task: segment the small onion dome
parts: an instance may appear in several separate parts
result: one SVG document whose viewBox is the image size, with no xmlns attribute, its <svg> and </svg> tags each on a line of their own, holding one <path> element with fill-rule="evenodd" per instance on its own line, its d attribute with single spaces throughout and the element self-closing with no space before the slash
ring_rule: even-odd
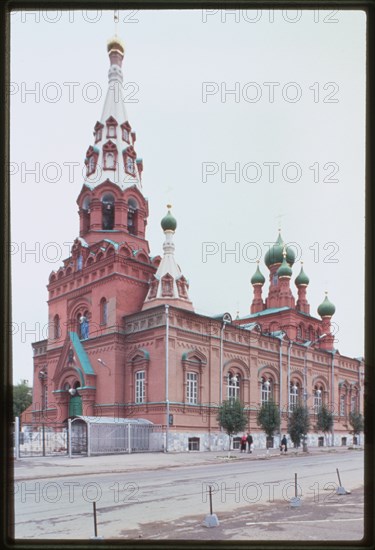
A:
<svg viewBox="0 0 375 550">
<path fill-rule="evenodd" d="M 319 306 L 317 310 L 319 315 L 322 317 L 329 316 L 330 318 L 334 314 L 336 309 L 333 303 L 330 302 L 326 293 L 325 299 L 324 300 Z"/>
<path fill-rule="evenodd" d="M 169 230 L 171 231 L 175 231 L 177 226 L 177 222 L 173 215 L 172 215 L 170 211 L 171 205 L 167 205 L 168 211 L 166 215 L 161 221 L 161 226 L 164 232 L 165 231 Z"/>
<path fill-rule="evenodd" d="M 300 273 L 298 275 L 295 280 L 295 284 L 297 287 L 300 286 L 307 286 L 309 283 L 309 279 L 307 275 L 305 273 L 303 269 L 303 265 L 302 264 Z"/>
<path fill-rule="evenodd" d="M 123 55 L 125 50 L 124 45 L 121 39 L 115 35 L 107 42 L 107 51 L 109 52 L 112 50 L 117 50 L 121 52 Z"/>
<path fill-rule="evenodd" d="M 277 274 L 279 278 L 282 277 L 289 277 L 289 279 L 292 275 L 292 270 L 290 266 L 288 264 L 286 258 L 286 253 L 283 258 L 282 264 L 280 266 L 277 271 Z"/>
<path fill-rule="evenodd" d="M 251 277 L 251 284 L 254 285 L 263 285 L 265 282 L 265 278 L 259 269 L 259 261 L 257 267 L 255 274 Z"/>
<path fill-rule="evenodd" d="M 274 264 L 281 263 L 283 262 L 284 243 L 280 232 L 277 239 L 274 245 L 271 246 L 265 255 L 265 263 L 267 267 L 269 267 Z M 290 248 L 286 246 L 286 260 L 288 264 L 292 266 L 295 261 L 295 255 L 294 251 Z"/>
</svg>

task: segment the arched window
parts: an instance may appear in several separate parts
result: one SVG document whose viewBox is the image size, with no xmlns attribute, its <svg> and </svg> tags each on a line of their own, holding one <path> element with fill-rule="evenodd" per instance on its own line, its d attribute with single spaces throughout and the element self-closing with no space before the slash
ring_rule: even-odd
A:
<svg viewBox="0 0 375 550">
<path fill-rule="evenodd" d="M 96 165 L 95 161 L 94 156 L 90 156 L 88 160 L 88 165 L 87 167 L 88 175 L 94 172 L 95 170 L 95 165 Z"/>
<path fill-rule="evenodd" d="M 323 387 L 320 385 L 315 385 L 313 394 L 314 400 L 314 406 L 315 412 L 318 412 L 321 408 L 323 404 Z"/>
<path fill-rule="evenodd" d="M 271 399 L 273 389 L 273 385 L 272 380 L 271 378 L 265 379 L 267 378 L 263 377 L 261 379 L 261 404 L 268 403 Z"/>
<path fill-rule="evenodd" d="M 114 226 L 115 210 L 115 201 L 114 196 L 110 193 L 106 193 L 102 198 L 102 230 L 113 230 Z"/>
<path fill-rule="evenodd" d="M 173 296 L 173 278 L 167 272 L 167 274 L 163 276 L 161 280 L 162 286 L 162 296 L 165 297 Z"/>
<path fill-rule="evenodd" d="M 240 399 L 240 375 L 238 374 L 234 374 L 231 372 L 228 373 L 227 384 L 227 396 L 228 400 L 231 400 Z"/>
<path fill-rule="evenodd" d="M 299 326 L 298 324 L 297 333 L 297 339 L 299 340 L 303 340 L 303 327 L 301 323 Z"/>
<path fill-rule="evenodd" d="M 350 404 L 350 409 L 351 413 L 356 413 L 357 411 L 357 395 L 355 394 L 353 395 L 352 393 Z"/>
<path fill-rule="evenodd" d="M 89 231 L 90 225 L 90 197 L 86 196 L 83 201 L 82 206 L 83 226 L 82 228 L 85 233 Z"/>
<path fill-rule="evenodd" d="M 89 338 L 89 312 L 86 310 L 83 314 L 79 313 L 77 315 L 77 332 L 81 340 L 85 340 Z"/>
<path fill-rule="evenodd" d="M 95 143 L 96 143 L 102 139 L 102 134 L 103 124 L 102 124 L 98 121 L 95 126 L 94 129 Z"/>
<path fill-rule="evenodd" d="M 187 403 L 192 404 L 197 404 L 198 400 L 198 374 L 194 372 L 187 372 L 187 376 L 186 399 Z"/>
<path fill-rule="evenodd" d="M 346 415 L 346 396 L 343 392 L 340 396 L 340 416 L 345 417 Z"/>
<path fill-rule="evenodd" d="M 123 156 L 125 172 L 131 176 L 135 176 L 135 166 L 136 154 L 132 146 L 128 146 L 123 152 Z"/>
<path fill-rule="evenodd" d="M 135 235 L 137 232 L 137 213 L 138 205 L 136 200 L 135 199 L 131 197 L 128 201 L 128 216 L 127 221 L 128 229 L 129 233 Z"/>
<path fill-rule="evenodd" d="M 106 120 L 107 130 L 107 138 L 116 138 L 116 133 L 117 121 L 111 116 Z"/>
<path fill-rule="evenodd" d="M 308 338 L 312 343 L 315 339 L 315 333 L 313 328 L 310 324 L 308 331 Z"/>
<path fill-rule="evenodd" d="M 103 167 L 104 170 L 115 170 L 116 168 L 117 156 L 117 148 L 116 146 L 113 142 L 109 141 L 103 145 L 103 158 L 104 162 Z"/>
<path fill-rule="evenodd" d="M 145 371 L 137 371 L 135 374 L 135 402 L 138 403 L 143 403 L 145 400 Z"/>
<path fill-rule="evenodd" d="M 82 270 L 83 264 L 83 257 L 81 253 L 77 258 L 77 264 L 76 262 L 77 271 L 78 271 Z"/>
<path fill-rule="evenodd" d="M 106 299 L 106 298 L 103 297 L 100 302 L 100 324 L 103 325 L 107 325 L 108 317 L 108 303 Z"/>
<path fill-rule="evenodd" d="M 131 127 L 128 121 L 124 122 L 126 123 L 121 124 L 122 134 L 122 138 L 126 143 L 130 144 L 130 135 Z"/>
<path fill-rule="evenodd" d="M 56 314 L 54 318 L 54 339 L 56 340 L 60 338 L 61 334 L 60 322 L 60 318 L 58 314 Z"/>
<path fill-rule="evenodd" d="M 86 167 L 86 176 L 89 176 L 95 172 L 99 153 L 97 149 L 91 146 L 90 146 L 86 153 L 86 157 L 85 161 Z"/>
<path fill-rule="evenodd" d="M 113 152 L 107 152 L 105 157 L 106 161 L 105 163 L 107 169 L 113 169 L 115 165 L 115 158 Z"/>
<path fill-rule="evenodd" d="M 134 175 L 135 171 L 135 165 L 134 158 L 128 155 L 126 157 L 126 162 L 125 169 L 128 174 L 133 175 Z"/>
<path fill-rule="evenodd" d="M 289 392 L 289 412 L 292 412 L 297 405 L 299 400 L 300 390 L 298 382 L 293 381 L 290 385 Z"/>
</svg>

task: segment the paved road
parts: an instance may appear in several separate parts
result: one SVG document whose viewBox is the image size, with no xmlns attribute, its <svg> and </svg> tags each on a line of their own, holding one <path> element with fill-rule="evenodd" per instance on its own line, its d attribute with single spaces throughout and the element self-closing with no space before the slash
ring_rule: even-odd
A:
<svg viewBox="0 0 375 550">
<path fill-rule="evenodd" d="M 92 502 L 96 499 L 98 514 L 98 533 L 106 538 L 154 538 L 246 539 L 345 540 L 359 540 L 363 532 L 363 453 L 342 453 L 317 456 L 285 457 L 252 461 L 236 461 L 186 467 L 122 473 L 92 474 L 19 481 L 15 485 L 16 524 L 15 528 L 16 538 L 67 539 L 87 539 L 94 534 L 92 511 Z M 209 510 L 207 489 L 212 485 L 214 510 L 221 522 L 220 528 L 209 529 L 199 526 Z M 298 475 L 298 493 L 302 499 L 302 508 L 290 508 L 290 500 L 294 495 L 294 473 Z M 336 496 L 338 482 L 336 468 L 339 468 L 343 487 L 352 491 L 352 495 Z"/>
</svg>

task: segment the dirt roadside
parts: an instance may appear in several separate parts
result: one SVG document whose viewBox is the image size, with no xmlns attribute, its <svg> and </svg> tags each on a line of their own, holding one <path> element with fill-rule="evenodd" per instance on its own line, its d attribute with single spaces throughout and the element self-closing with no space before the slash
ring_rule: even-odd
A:
<svg viewBox="0 0 375 550">
<path fill-rule="evenodd" d="M 220 523 L 218 527 L 208 528 L 202 525 L 203 517 L 199 516 L 187 516 L 176 521 L 141 524 L 139 529 L 129 531 L 123 530 L 118 538 L 134 539 L 165 540 L 275 540 L 313 541 L 344 540 L 357 541 L 362 539 L 364 534 L 363 493 L 363 488 L 354 490 L 350 495 L 338 496 L 331 493 L 320 495 L 318 499 L 311 498 L 302 500 L 300 508 L 292 508 L 288 502 L 277 500 L 271 503 L 249 505 L 238 509 L 234 512 L 216 512 Z"/>
</svg>

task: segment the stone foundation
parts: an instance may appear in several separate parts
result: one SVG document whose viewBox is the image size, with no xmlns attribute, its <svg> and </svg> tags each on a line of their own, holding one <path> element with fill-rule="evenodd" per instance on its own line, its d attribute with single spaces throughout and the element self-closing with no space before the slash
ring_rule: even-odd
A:
<svg viewBox="0 0 375 550">
<path fill-rule="evenodd" d="M 168 441 L 168 451 L 173 452 L 224 451 L 228 451 L 229 438 L 225 433 L 221 432 L 210 433 L 204 432 L 195 432 L 169 432 Z M 338 448 L 364 444 L 364 436 L 357 437 L 356 444 L 352 434 L 346 433 L 335 434 L 334 441 L 334 446 Z M 307 447 L 331 447 L 331 436 L 324 437 L 324 434 L 314 434 L 307 435 Z M 252 434 L 254 445 L 254 449 L 267 449 L 267 436 L 263 433 Z M 276 433 L 273 439 L 273 449 L 278 449 L 280 444 L 280 435 Z M 235 441 L 236 437 L 241 437 L 242 433 L 232 437 L 231 450 L 239 450 Z M 293 445 L 289 437 L 287 435 L 288 448 L 292 449 Z M 165 444 L 165 433 L 164 435 L 164 446 Z M 300 448 L 302 449 L 302 443 Z"/>
</svg>

